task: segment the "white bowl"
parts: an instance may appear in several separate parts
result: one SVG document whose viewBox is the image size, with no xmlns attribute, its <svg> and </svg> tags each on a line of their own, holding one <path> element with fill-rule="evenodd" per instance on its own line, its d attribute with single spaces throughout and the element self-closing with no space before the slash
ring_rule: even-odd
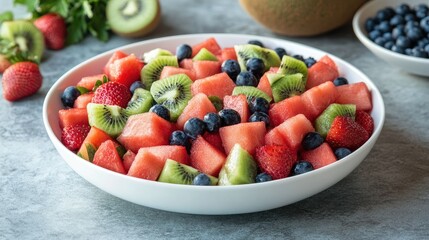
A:
<svg viewBox="0 0 429 240">
<path fill-rule="evenodd" d="M 317 59 L 326 54 L 325 52 L 293 42 L 258 36 L 226 34 L 198 34 L 167 37 L 145 41 L 125 46 L 102 54 L 83 62 L 66 73 L 52 86 L 45 99 L 43 109 L 43 117 L 46 130 L 53 144 L 62 157 L 72 169 L 89 182 L 101 189 L 115 196 L 131 202 L 153 208 L 176 212 L 198 214 L 234 214 L 256 212 L 281 207 L 309 197 L 335 184 L 346 176 L 361 163 L 373 147 L 381 131 L 384 122 L 385 112 L 384 105 L 381 94 L 374 84 L 360 71 L 346 62 L 334 56 L 330 55 L 337 64 L 342 75 L 348 78 L 350 82 L 364 81 L 372 91 L 373 108 L 372 113 L 375 123 L 375 131 L 369 140 L 361 147 L 350 155 L 341 160 L 330 165 L 305 174 L 269 182 L 234 186 L 193 186 L 161 183 L 127 176 L 102 168 L 80 158 L 75 154 L 67 149 L 60 141 L 61 132 L 58 122 L 58 110 L 63 107 L 59 97 L 67 86 L 75 85 L 81 77 L 99 73 L 104 65 L 115 50 L 121 50 L 125 52 L 140 55 L 144 52 L 158 47 L 167 49 L 174 52 L 176 46 L 183 43 L 194 44 L 202 41 L 210 37 L 215 37 L 222 47 L 245 43 L 251 39 L 257 39 L 261 41 L 268 47 L 283 47 L 305 56 L 311 56 Z"/>
<path fill-rule="evenodd" d="M 429 59 L 419 58 L 397 53 L 386 49 L 376 44 L 369 39 L 367 31 L 365 29 L 365 21 L 370 17 L 374 17 L 379 10 L 389 6 L 393 8 L 400 4 L 405 2 L 411 6 L 414 6 L 420 3 L 428 4 L 428 0 L 376 0 L 374 1 L 369 1 L 358 10 L 353 19 L 353 29 L 358 39 L 374 54 L 388 63 L 405 71 L 414 74 L 424 76 L 429 76 Z"/>
</svg>

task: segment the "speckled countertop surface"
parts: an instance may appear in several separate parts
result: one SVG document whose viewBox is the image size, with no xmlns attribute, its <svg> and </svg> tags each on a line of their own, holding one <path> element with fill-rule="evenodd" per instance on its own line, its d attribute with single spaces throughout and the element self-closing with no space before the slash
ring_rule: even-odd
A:
<svg viewBox="0 0 429 240">
<path fill-rule="evenodd" d="M 241 9 L 237 1 L 162 0 L 163 15 L 162 22 L 157 30 L 147 38 L 129 39 L 114 37 L 107 43 L 102 43 L 92 38 L 85 39 L 81 44 L 68 47 L 58 52 L 47 52 L 47 57 L 41 66 L 44 77 L 42 89 L 35 95 L 23 101 L 10 103 L 0 98 L 0 239 L 157 239 L 161 238 L 194 239 L 429 239 L 429 78 L 410 75 L 379 60 L 358 41 L 349 25 L 328 34 L 312 38 L 288 38 L 276 35 L 257 24 Z M 42 105 L 45 95 L 54 82 L 64 73 L 82 61 L 108 50 L 127 44 L 145 39 L 178 34 L 219 32 L 251 34 L 287 39 L 322 49 L 351 63 L 370 77 L 381 91 L 385 101 L 386 119 L 383 131 L 373 150 L 357 169 L 344 179 L 332 187 L 314 196 L 294 204 L 269 211 L 251 214 L 227 216 L 201 216 L 172 213 L 148 208 L 130 203 L 107 194 L 87 182 L 73 171 L 61 158 L 49 140 L 42 122 Z M 12 8 L 11 0 L 5 0 L 0 6 L 0 12 Z M 21 9 L 14 9 L 15 12 L 22 13 Z"/>
</svg>

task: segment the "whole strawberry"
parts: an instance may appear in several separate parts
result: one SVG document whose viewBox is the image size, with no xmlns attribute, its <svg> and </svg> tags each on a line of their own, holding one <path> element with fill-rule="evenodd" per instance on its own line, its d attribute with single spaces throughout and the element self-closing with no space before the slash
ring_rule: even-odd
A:
<svg viewBox="0 0 429 240">
<path fill-rule="evenodd" d="M 355 121 L 360 125 L 368 132 L 369 136 L 371 136 L 373 132 L 374 128 L 374 121 L 370 114 L 362 110 L 357 110 L 356 113 L 355 117 Z"/>
<path fill-rule="evenodd" d="M 0 73 L 3 73 L 7 68 L 11 66 L 11 64 L 7 57 L 5 55 L 1 54 L 0 55 Z"/>
<path fill-rule="evenodd" d="M 43 33 L 46 45 L 49 49 L 58 50 L 64 48 L 67 33 L 65 19 L 64 21 L 63 17 L 55 13 L 49 13 L 42 16 L 34 21 L 34 25 Z"/>
<path fill-rule="evenodd" d="M 36 63 L 30 62 L 18 62 L 7 68 L 2 77 L 3 95 L 4 98 L 9 101 L 15 101 L 34 94 L 39 90 L 42 84 L 42 80 L 43 78 L 40 72 L 39 67 Z"/>
<path fill-rule="evenodd" d="M 91 102 L 96 103 L 110 105 L 117 105 L 123 108 L 127 107 L 127 105 L 131 98 L 131 94 L 129 90 L 125 85 L 115 82 L 108 82 L 99 86 L 95 91 L 94 95 Z"/>
<path fill-rule="evenodd" d="M 354 150 L 358 148 L 362 145 L 368 140 L 369 136 L 368 132 L 352 118 L 343 116 L 338 116 L 333 121 L 330 129 L 327 134 L 326 140 L 332 148 L 347 148 L 351 150 Z"/>
<path fill-rule="evenodd" d="M 90 130 L 90 126 L 87 124 L 74 124 L 76 125 L 71 125 L 67 126 L 62 129 L 61 138 L 61 142 L 70 150 L 75 151 L 79 149 L 83 143 Z"/>
<path fill-rule="evenodd" d="M 278 179 L 285 178 L 289 176 L 291 172 L 291 170 L 297 159 L 296 153 L 293 152 L 290 148 L 286 146 L 274 145 L 266 145 L 256 149 L 256 160 L 258 165 L 262 172 L 269 174 L 273 179 Z"/>
</svg>

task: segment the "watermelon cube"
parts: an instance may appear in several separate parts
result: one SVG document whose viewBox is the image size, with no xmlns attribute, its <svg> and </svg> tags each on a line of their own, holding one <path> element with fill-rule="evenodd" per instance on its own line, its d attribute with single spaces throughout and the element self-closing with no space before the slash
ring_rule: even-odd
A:
<svg viewBox="0 0 429 240">
<path fill-rule="evenodd" d="M 326 142 L 321 145 L 315 149 L 301 152 L 301 158 L 311 163 L 312 164 L 314 169 L 317 169 L 330 164 L 336 161 L 336 157 L 328 143 L 327 144 Z"/>
<path fill-rule="evenodd" d="M 204 173 L 212 176 L 217 177 L 226 160 L 226 156 L 223 152 L 218 150 L 215 146 L 213 146 L 202 137 L 198 136 L 196 140 L 193 142 L 190 154 L 190 165 L 195 168 Z"/>
<path fill-rule="evenodd" d="M 262 77 L 260 79 L 257 88 L 261 90 L 271 97 L 272 97 L 272 92 L 271 85 L 268 79 L 267 75 L 271 73 L 277 73 L 278 69 L 278 67 L 271 67 L 268 71 L 264 73 Z"/>
<path fill-rule="evenodd" d="M 247 97 L 243 94 L 238 94 L 240 95 L 228 95 L 224 97 L 223 102 L 224 109 L 232 109 L 238 112 L 241 118 L 241 122 L 247 122 L 249 118 L 250 114 L 249 106 L 247 101 Z"/>
<path fill-rule="evenodd" d="M 193 60 L 190 58 L 186 59 L 184 59 L 180 61 L 179 66 L 181 68 L 191 70 L 193 71 Z"/>
<path fill-rule="evenodd" d="M 310 89 L 321 84 L 325 82 L 332 81 L 339 77 L 339 73 L 337 69 L 326 63 L 319 60 L 318 62 L 317 62 L 312 66 L 308 69 L 308 76 L 306 84 L 306 89 Z"/>
<path fill-rule="evenodd" d="M 301 96 L 294 96 L 285 99 L 279 102 L 272 104 L 269 111 L 270 121 L 272 126 L 277 126 L 284 122 L 286 120 L 290 118 L 299 114 L 302 114 L 307 115 L 307 109 L 305 104 Z"/>
<path fill-rule="evenodd" d="M 76 85 L 77 86 L 87 88 L 85 89 L 91 90 L 93 89 L 95 85 L 98 80 L 102 81 L 105 75 L 106 74 L 98 74 L 96 75 L 83 77 Z"/>
<path fill-rule="evenodd" d="M 89 125 L 88 118 L 88 114 L 86 109 L 82 108 L 71 108 L 69 109 L 60 109 L 58 113 L 59 117 L 59 122 L 60 128 L 62 128 L 73 125 L 80 124 L 85 124 Z"/>
<path fill-rule="evenodd" d="M 229 153 L 235 144 L 239 144 L 241 147 L 252 155 L 255 153 L 257 147 L 264 145 L 265 141 L 264 139 L 266 132 L 265 122 L 246 122 L 220 128 L 219 132 L 226 154 L 230 154 Z"/>
<path fill-rule="evenodd" d="M 123 174 L 126 174 L 126 172 L 121 158 L 116 148 L 118 144 L 116 143 L 112 140 L 107 140 L 102 143 L 99 147 L 95 153 L 93 160 L 94 164 L 107 169 Z"/>
<path fill-rule="evenodd" d="M 340 86 L 336 87 L 338 94 L 335 102 L 343 104 L 356 104 L 356 110 L 371 111 L 372 107 L 371 93 L 367 86 L 364 82 L 357 82 L 359 83 L 354 83 Z"/>
<path fill-rule="evenodd" d="M 192 57 L 193 57 L 203 48 L 205 48 L 212 53 L 216 55 L 221 54 L 221 50 L 222 50 L 217 41 L 214 37 L 210 37 L 204 41 L 199 43 L 192 46 Z"/>
<path fill-rule="evenodd" d="M 94 157 L 94 155 L 99 146 L 104 142 L 108 140 L 112 140 L 112 138 L 105 132 L 95 127 L 91 127 L 90 131 L 86 137 L 77 153 L 77 155 L 84 159 L 92 162 Z"/>
<path fill-rule="evenodd" d="M 235 84 L 227 74 L 223 72 L 224 73 L 219 73 L 205 78 L 196 80 L 191 86 L 192 95 L 195 95 L 199 93 L 203 93 L 209 96 L 216 96 L 222 99 L 227 95 L 231 95 L 235 86 Z"/>
<path fill-rule="evenodd" d="M 200 119 L 203 119 L 206 114 L 212 112 L 217 112 L 214 106 L 208 97 L 203 93 L 199 93 L 195 95 L 188 101 L 188 103 L 186 107 L 185 107 L 183 111 L 180 115 L 177 120 L 177 127 L 182 130 L 185 123 L 185 122 L 191 118 L 196 117 Z"/>
<path fill-rule="evenodd" d="M 334 103 L 337 98 L 337 89 L 332 81 L 328 81 L 310 89 L 304 92 L 301 96 L 307 110 L 305 113 L 306 117 L 312 121 L 326 109 L 330 104 Z"/>
<path fill-rule="evenodd" d="M 221 63 L 222 62 L 218 61 L 200 60 L 202 61 L 193 61 L 192 64 L 192 69 L 194 70 L 196 77 L 196 79 L 200 79 L 212 76 L 221 72 Z"/>
<path fill-rule="evenodd" d="M 197 80 L 196 79 L 196 75 L 194 71 L 189 69 L 176 67 L 172 66 L 164 66 L 161 72 L 159 79 L 161 79 L 177 74 L 185 74 L 193 81 Z"/>
<path fill-rule="evenodd" d="M 109 76 L 111 81 L 119 82 L 129 88 L 134 81 L 140 80 L 140 75 L 143 65 L 142 61 L 138 59 L 135 55 L 132 54 L 128 56 L 114 61 L 109 67 Z"/>
<path fill-rule="evenodd" d="M 221 54 L 217 56 L 218 60 L 219 58 L 221 62 L 223 62 L 227 60 L 237 60 L 237 56 L 234 48 L 232 47 L 228 47 L 230 48 L 224 48 L 221 50 Z"/>
<path fill-rule="evenodd" d="M 110 66 L 113 62 L 117 60 L 128 56 L 129 55 L 121 51 L 115 51 L 109 59 L 105 66 L 104 66 L 103 70 L 106 75 L 110 78 L 109 74 L 110 70 Z"/>
<path fill-rule="evenodd" d="M 123 156 L 122 157 L 125 171 L 128 172 L 135 158 L 136 154 L 130 150 L 127 150 Z"/>
<path fill-rule="evenodd" d="M 74 103 L 73 108 L 82 108 L 86 109 L 88 104 L 88 103 L 92 102 L 92 99 L 94 95 L 94 92 L 88 92 L 84 94 L 78 96 Z"/>
</svg>

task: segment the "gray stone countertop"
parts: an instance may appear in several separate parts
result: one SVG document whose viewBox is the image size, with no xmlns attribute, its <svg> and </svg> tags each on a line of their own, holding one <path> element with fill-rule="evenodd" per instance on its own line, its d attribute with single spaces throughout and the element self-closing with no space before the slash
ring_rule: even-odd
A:
<svg viewBox="0 0 429 240">
<path fill-rule="evenodd" d="M 22 101 L 11 103 L 0 97 L 0 239 L 182 239 L 429 239 L 429 78 L 414 76 L 393 67 L 378 59 L 361 44 L 355 36 L 350 24 L 330 33 L 310 38 L 292 38 L 276 35 L 256 23 L 242 10 L 237 1 L 162 0 L 162 23 L 150 36 L 139 39 L 127 39 L 114 36 L 106 44 L 89 37 L 79 44 L 68 47 L 60 51 L 47 51 L 45 60 L 41 65 L 44 80 L 42 88 L 37 94 Z M 90 184 L 74 172 L 61 158 L 48 138 L 42 122 L 42 104 L 47 91 L 60 76 L 77 64 L 102 52 L 137 41 L 170 35 L 196 33 L 222 33 L 252 34 L 290 40 L 318 48 L 344 59 L 364 72 L 379 88 L 385 101 L 386 113 L 385 125 L 377 143 L 366 159 L 348 176 L 332 187 L 300 202 L 269 211 L 241 215 L 219 216 L 203 216 L 172 213 L 133 204 L 110 195 Z M 22 9 L 13 8 L 10 0 L 5 0 L 0 7 L 0 12 L 9 9 L 22 13 Z"/>
</svg>

